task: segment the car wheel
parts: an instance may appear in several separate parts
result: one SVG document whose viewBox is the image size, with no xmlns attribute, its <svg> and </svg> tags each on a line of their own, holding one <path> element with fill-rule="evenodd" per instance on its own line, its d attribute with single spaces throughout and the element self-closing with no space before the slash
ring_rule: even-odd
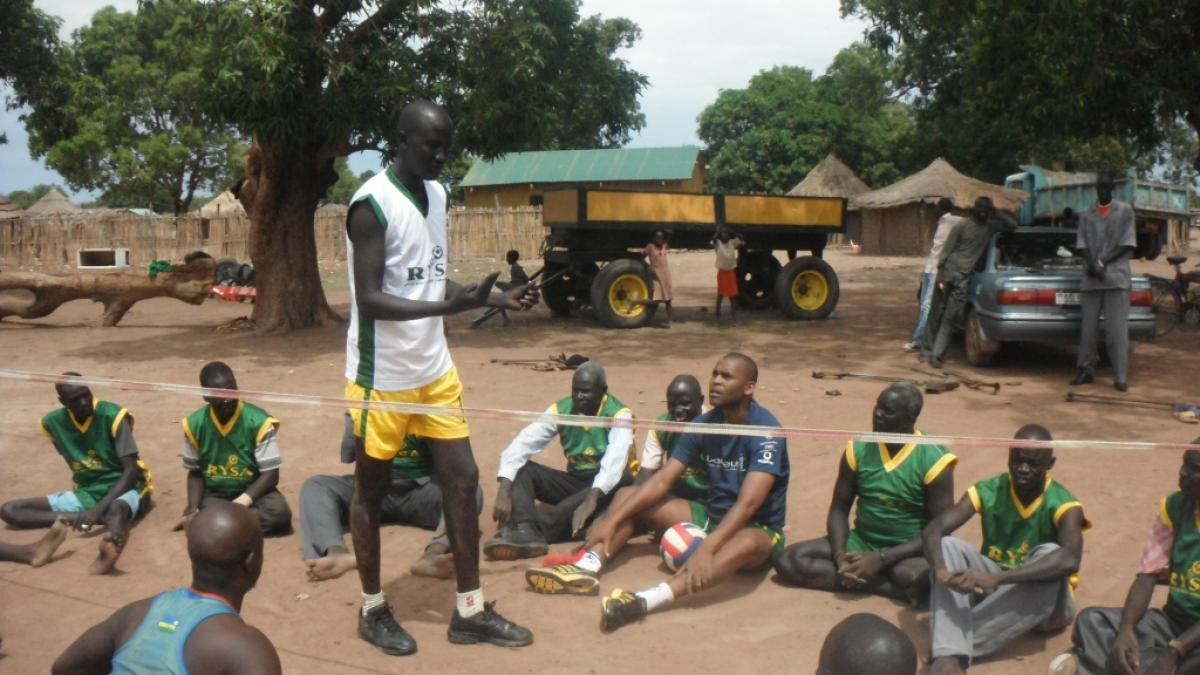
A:
<svg viewBox="0 0 1200 675">
<path fill-rule="evenodd" d="M 967 362 L 972 366 L 985 367 L 992 365 L 999 350 L 1000 344 L 984 339 L 976 311 L 972 308 L 968 310 L 965 326 L 965 337 L 964 342 Z"/>
</svg>

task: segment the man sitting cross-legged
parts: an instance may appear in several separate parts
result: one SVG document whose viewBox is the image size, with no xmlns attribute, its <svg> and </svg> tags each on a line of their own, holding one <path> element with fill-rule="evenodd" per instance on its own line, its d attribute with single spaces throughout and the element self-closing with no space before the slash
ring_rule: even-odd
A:
<svg viewBox="0 0 1200 675">
<path fill-rule="evenodd" d="M 263 534 L 284 534 L 291 530 L 291 511 L 284 496 L 277 490 L 281 460 L 276 437 L 279 421 L 260 408 L 237 398 L 204 397 L 208 404 L 181 420 L 184 434 L 183 465 L 187 471 L 187 505 L 174 530 L 182 530 L 197 511 L 217 502 L 231 501 L 249 508 L 258 518 Z M 229 365 L 215 361 L 205 364 L 200 373 L 201 387 L 231 390 L 239 388 Z"/>
<path fill-rule="evenodd" d="M 785 438 L 772 436 L 740 436 L 691 433 L 684 434 L 664 467 L 594 525 L 585 545 L 586 550 L 577 563 L 528 571 L 527 577 L 535 589 L 545 590 L 554 586 L 533 581 L 539 575 L 555 578 L 563 593 L 594 593 L 602 562 L 612 558 L 632 534 L 631 521 L 660 532 L 680 522 L 693 522 L 709 533 L 676 575 L 669 580 L 636 594 L 617 589 L 602 600 L 602 629 L 612 630 L 637 620 L 673 600 L 715 586 L 734 573 L 763 568 L 782 550 L 789 466 Z M 755 362 L 743 354 L 729 353 L 715 365 L 710 382 L 709 401 L 713 409 L 695 419 L 696 423 L 747 425 L 780 427 L 775 417 L 753 399 L 758 374 Z M 671 488 L 689 466 L 699 461 L 707 467 L 710 489 L 704 503 L 671 496 Z M 591 584 L 580 581 L 590 577 Z"/>
<path fill-rule="evenodd" d="M 190 522 L 187 533 L 187 550 L 193 572 L 191 585 L 130 603 L 84 633 L 59 656 L 51 671 L 56 675 L 91 673 L 144 674 L 153 673 L 240 673 L 268 675 L 283 672 L 275 648 L 261 631 L 243 622 L 240 613 L 245 596 L 256 585 L 263 567 L 263 537 L 255 516 L 241 506 L 223 502 L 206 508 Z"/>
<path fill-rule="evenodd" d="M 544 417 L 524 428 L 501 455 L 494 518 L 502 528 L 500 534 L 483 545 L 484 554 L 491 559 L 510 560 L 545 555 L 549 543 L 567 541 L 584 528 L 593 514 L 606 506 L 619 484 L 631 480 L 628 471 L 636 467 L 631 426 L 583 427 L 559 425 Z M 550 406 L 545 413 L 583 415 L 614 419 L 632 419 L 632 412 L 608 391 L 605 371 L 599 363 L 590 360 L 577 369 L 572 380 L 572 394 Z M 568 463 L 565 471 L 550 468 L 529 460 L 547 446 L 555 436 L 559 438 Z M 550 511 L 539 514 L 534 501 L 541 501 L 554 506 Z"/>
<path fill-rule="evenodd" d="M 397 523 L 437 530 L 437 534 L 427 546 L 424 553 L 409 569 L 413 575 L 449 579 L 454 572 L 449 540 L 444 527 L 442 492 L 433 477 L 433 467 L 427 442 L 409 433 L 392 463 L 392 480 L 381 506 L 380 523 Z M 306 480 L 301 489 L 299 515 L 303 555 L 310 580 L 317 581 L 336 578 L 357 567 L 355 555 L 345 544 L 344 535 L 349 526 L 349 516 L 354 480 L 354 476 L 316 475 Z M 357 452 L 352 419 L 347 412 L 342 443 L 342 462 L 353 462 Z M 480 488 L 476 495 L 477 506 L 482 510 L 483 496 Z"/>
<path fill-rule="evenodd" d="M 62 407 L 42 417 L 40 426 L 73 472 L 74 489 L 45 496 L 14 500 L 0 505 L 0 517 L 10 526 L 20 528 L 51 528 L 64 513 L 76 530 L 88 531 L 95 525 L 104 525 L 107 531 L 101 537 L 97 559 L 89 567 L 89 574 L 105 574 L 113 570 L 126 545 L 135 518 L 148 507 L 152 484 L 149 470 L 139 458 L 137 446 L 133 436 L 133 416 L 121 405 L 96 399 L 88 387 L 72 384 L 57 384 L 56 391 Z M 79 376 L 70 371 L 64 375 Z"/>
<path fill-rule="evenodd" d="M 953 468 L 958 458 L 940 446 L 921 444 L 886 444 L 851 441 L 842 457 L 827 520 L 827 537 L 797 543 L 786 550 L 775 566 L 784 583 L 826 591 L 861 590 L 917 605 L 928 599 L 928 565 L 922 556 L 921 528 L 953 503 Z M 872 425 L 874 432 L 912 434 L 924 400 L 915 385 L 907 382 L 890 385 L 880 394 L 874 407 Z M 849 513 L 857 498 L 856 528 L 849 530 Z"/>
<path fill-rule="evenodd" d="M 1074 614 L 1072 590 L 1082 557 L 1083 532 L 1090 528 L 1081 505 L 1068 490 L 1047 475 L 1055 462 L 1053 449 L 1015 446 L 1009 449 L 1008 472 L 973 484 L 958 503 L 934 519 L 922 530 L 926 554 L 934 575 L 930 598 L 932 675 L 961 674 L 973 659 L 993 653 L 1021 635 L 1031 631 L 1052 632 L 1069 626 Z M 977 514 L 981 517 L 983 541 L 979 551 L 960 539 L 947 536 Z M 1050 441 L 1050 433 L 1043 427 L 1033 424 L 1022 427 L 1014 438 L 1029 441 Z"/>
<path fill-rule="evenodd" d="M 1107 673 L 1149 675 L 1189 674 L 1200 673 L 1200 577 L 1200 451 L 1187 450 L 1177 477 L 1179 490 L 1161 500 L 1156 518 L 1148 536 L 1135 578 L 1126 596 L 1124 607 L 1089 607 L 1079 612 L 1072 635 L 1073 649 L 1053 659 L 1049 668 L 1050 675 L 1103 675 Z M 1149 609 L 1155 588 L 1160 582 L 1169 586 L 1165 608 Z M 1190 443 L 1200 446 L 1199 437 Z"/>
</svg>

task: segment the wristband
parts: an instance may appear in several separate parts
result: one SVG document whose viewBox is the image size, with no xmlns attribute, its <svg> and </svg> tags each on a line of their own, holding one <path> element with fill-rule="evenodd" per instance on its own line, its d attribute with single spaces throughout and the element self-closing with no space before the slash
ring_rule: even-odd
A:
<svg viewBox="0 0 1200 675">
<path fill-rule="evenodd" d="M 253 498 L 251 498 L 247 493 L 243 493 L 233 500 L 233 502 L 249 508 L 254 502 Z"/>
<path fill-rule="evenodd" d="M 1168 647 L 1177 654 L 1177 656 L 1181 659 L 1185 656 L 1185 651 L 1182 644 L 1176 639 L 1173 639 L 1168 642 Z"/>
</svg>

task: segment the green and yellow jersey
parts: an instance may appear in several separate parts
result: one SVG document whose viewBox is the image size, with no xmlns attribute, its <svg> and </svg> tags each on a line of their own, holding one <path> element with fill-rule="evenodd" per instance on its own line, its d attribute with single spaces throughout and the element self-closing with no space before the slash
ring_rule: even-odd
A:
<svg viewBox="0 0 1200 675">
<path fill-rule="evenodd" d="M 181 421 L 185 436 L 199 454 L 198 466 L 190 467 L 185 456 L 185 468 L 199 468 L 204 477 L 206 490 L 218 495 L 239 495 L 258 478 L 262 470 L 277 468 L 277 466 L 261 467 L 255 453 L 257 447 L 269 433 L 278 429 L 280 422 L 255 405 L 240 400 L 237 409 L 226 424 L 220 423 L 210 405 L 205 405 Z"/>
<path fill-rule="evenodd" d="M 40 422 L 41 429 L 50 439 L 73 473 L 76 494 L 85 509 L 91 509 L 105 496 L 120 479 L 123 469 L 114 441 L 121 422 L 127 420 L 132 428 L 134 418 L 124 407 L 107 401 L 93 400 L 93 414 L 80 423 L 67 408 L 60 408 L 45 415 Z M 138 459 L 140 473 L 134 488 L 142 498 L 152 491 L 152 480 L 146 464 Z"/>
<path fill-rule="evenodd" d="M 557 425 L 557 431 L 567 462 L 567 472 L 573 475 L 587 476 L 592 475 L 599 471 L 603 457 L 607 448 L 609 428 L 601 426 L 593 427 L 581 427 L 562 425 Z M 630 410 L 612 394 L 606 394 L 602 400 L 595 417 L 612 418 L 621 413 Z M 573 414 L 573 398 L 567 397 L 556 402 L 555 409 L 556 413 L 566 415 Z M 631 443 L 626 467 L 636 475 L 638 464 L 635 444 Z"/>
</svg>

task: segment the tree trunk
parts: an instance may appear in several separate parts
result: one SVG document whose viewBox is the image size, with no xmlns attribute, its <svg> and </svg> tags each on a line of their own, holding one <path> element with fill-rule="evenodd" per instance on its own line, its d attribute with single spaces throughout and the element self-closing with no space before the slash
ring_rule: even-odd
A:
<svg viewBox="0 0 1200 675">
<path fill-rule="evenodd" d="M 13 290 L 26 290 L 32 293 L 33 299 L 17 297 L 0 297 L 0 319 L 10 316 L 31 319 L 47 316 L 65 302 L 80 299 L 90 299 L 103 304 L 105 309 L 101 322 L 103 326 L 115 326 L 136 302 L 155 297 L 172 297 L 197 306 L 204 301 L 215 278 L 215 264 L 212 258 L 201 258 L 187 264 L 177 266 L 173 272 L 160 272 L 152 280 L 144 270 L 134 270 L 66 275 L 51 275 L 36 273 L 18 273 L 0 274 L 0 291 Z"/>
<path fill-rule="evenodd" d="M 276 145 L 263 146 L 256 138 L 247 155 L 246 178 L 239 191 L 239 197 L 251 221 L 250 254 L 254 270 L 257 293 L 252 317 L 258 332 L 283 333 L 298 329 L 326 325 L 343 320 L 328 307 L 321 283 L 317 261 L 314 226 L 315 210 L 320 199 L 336 180 L 332 156 L 324 157 L 320 147 Z"/>
</svg>

